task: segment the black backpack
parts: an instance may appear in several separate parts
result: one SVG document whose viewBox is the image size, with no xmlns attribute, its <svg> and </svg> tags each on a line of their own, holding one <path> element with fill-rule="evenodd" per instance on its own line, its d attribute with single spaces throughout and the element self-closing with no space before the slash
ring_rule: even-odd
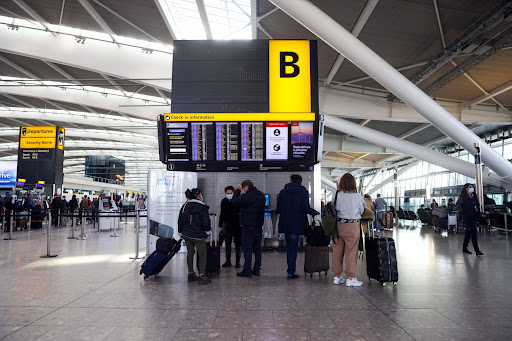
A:
<svg viewBox="0 0 512 341">
<path fill-rule="evenodd" d="M 156 250 L 162 253 L 167 254 L 173 252 L 179 243 L 178 241 L 177 241 L 173 238 L 168 238 L 160 237 L 156 242 Z"/>
<path fill-rule="evenodd" d="M 330 243 L 330 236 L 326 236 L 324 232 L 324 230 L 320 222 L 318 221 L 313 221 L 313 222 L 306 234 L 306 243 L 312 246 L 328 246 Z"/>
</svg>

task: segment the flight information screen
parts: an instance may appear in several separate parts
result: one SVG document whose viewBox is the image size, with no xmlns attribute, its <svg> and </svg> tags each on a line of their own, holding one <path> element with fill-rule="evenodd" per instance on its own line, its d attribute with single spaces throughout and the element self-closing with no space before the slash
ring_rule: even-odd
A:
<svg viewBox="0 0 512 341">
<path fill-rule="evenodd" d="M 166 123 L 166 129 L 169 146 L 169 150 L 168 161 L 189 161 L 188 145 L 189 137 L 189 127 L 187 123 Z"/>
<path fill-rule="evenodd" d="M 216 156 L 215 135 L 215 128 L 213 123 L 192 123 L 191 126 L 192 154 L 192 160 L 197 161 L 214 161 Z"/>
<path fill-rule="evenodd" d="M 246 123 L 241 123 L 242 133 L 241 131 L 242 139 L 242 161 L 263 161 L 263 152 L 264 142 L 263 127 L 264 127 L 262 122 L 256 123 Z"/>
<path fill-rule="evenodd" d="M 229 122 L 231 123 L 216 123 L 217 145 L 217 161 L 235 161 L 239 160 L 239 127 L 238 123 Z"/>
</svg>

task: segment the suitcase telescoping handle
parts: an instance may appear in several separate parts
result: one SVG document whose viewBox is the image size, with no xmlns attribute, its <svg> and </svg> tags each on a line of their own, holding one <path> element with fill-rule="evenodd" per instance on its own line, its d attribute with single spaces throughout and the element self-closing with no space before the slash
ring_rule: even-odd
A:
<svg viewBox="0 0 512 341">
<path fill-rule="evenodd" d="M 216 239 L 215 237 L 217 233 L 218 225 L 217 227 L 216 215 L 215 213 L 211 213 L 209 214 L 210 218 L 211 227 L 210 242 L 211 247 L 216 246 L 215 241 L 218 240 L 218 236 Z"/>
</svg>

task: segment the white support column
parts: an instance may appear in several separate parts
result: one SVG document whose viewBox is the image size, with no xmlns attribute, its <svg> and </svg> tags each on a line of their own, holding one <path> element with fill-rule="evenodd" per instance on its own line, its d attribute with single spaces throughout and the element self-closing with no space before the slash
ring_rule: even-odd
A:
<svg viewBox="0 0 512 341">
<path fill-rule="evenodd" d="M 393 175 L 389 177 L 380 183 L 373 187 L 368 190 L 367 193 L 371 195 L 386 185 L 394 181 L 394 173 Z M 398 177 L 403 174 L 410 169 L 411 169 L 415 166 L 421 161 L 417 160 L 412 162 L 398 171 Z"/>
<path fill-rule="evenodd" d="M 327 43 L 378 82 L 388 89 L 423 116 L 453 140 L 474 155 L 476 150 L 472 143 L 480 142 L 482 151 L 483 161 L 500 176 L 512 182 L 512 164 L 496 152 L 475 134 L 467 128 L 445 110 L 437 103 L 379 56 L 334 20 L 309 1 L 305 0 L 296 0 L 292 2 L 285 0 L 270 0 L 277 6 Z"/>
<path fill-rule="evenodd" d="M 196 3 L 200 16 L 206 36 L 208 40 L 212 40 L 214 38 L 213 37 L 208 17 L 204 0 L 196 0 Z"/>
<path fill-rule="evenodd" d="M 416 158 L 419 160 L 423 160 L 447 169 L 475 179 L 476 171 L 472 164 L 468 162 L 430 149 L 398 138 L 360 125 L 347 120 L 333 117 L 329 115 L 324 115 L 325 126 L 360 138 L 367 141 L 386 147 Z M 483 180 L 488 183 L 499 186 L 503 185 L 500 179 L 492 178 L 488 176 Z"/>
</svg>

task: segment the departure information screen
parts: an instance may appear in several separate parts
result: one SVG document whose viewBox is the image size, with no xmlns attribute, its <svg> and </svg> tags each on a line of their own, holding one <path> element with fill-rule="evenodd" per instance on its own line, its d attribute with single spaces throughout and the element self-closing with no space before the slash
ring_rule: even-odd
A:
<svg viewBox="0 0 512 341">
<path fill-rule="evenodd" d="M 239 160 L 239 147 L 238 143 L 239 139 L 239 128 L 238 123 L 216 123 L 217 145 L 217 161 L 235 161 Z"/>
<path fill-rule="evenodd" d="M 315 155 L 314 122 L 186 122 L 169 122 L 159 119 L 159 125 L 167 138 L 166 152 L 160 159 L 167 163 L 170 170 L 197 171 L 311 171 L 315 161 Z"/>
<path fill-rule="evenodd" d="M 241 123 L 242 131 L 242 161 L 263 161 L 263 142 L 264 138 L 263 133 L 263 123 Z"/>
</svg>

